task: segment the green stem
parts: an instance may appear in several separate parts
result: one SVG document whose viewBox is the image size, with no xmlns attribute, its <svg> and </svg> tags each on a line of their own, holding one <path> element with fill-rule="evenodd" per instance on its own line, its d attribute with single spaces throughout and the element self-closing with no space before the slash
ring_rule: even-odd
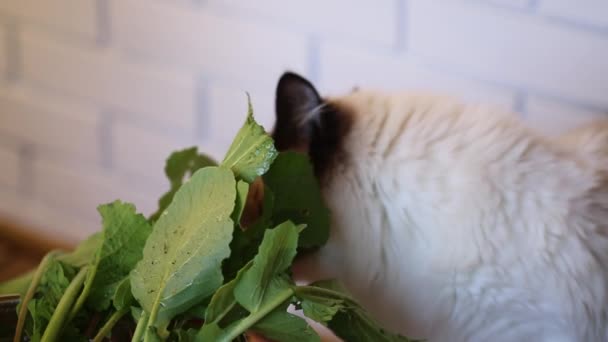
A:
<svg viewBox="0 0 608 342">
<path fill-rule="evenodd" d="M 293 288 L 287 288 L 275 295 L 274 299 L 266 303 L 255 312 L 251 313 L 232 328 L 217 341 L 219 342 L 230 342 L 242 334 L 272 311 L 281 305 L 294 294 Z"/>
<path fill-rule="evenodd" d="M 232 301 L 230 305 L 223 311 L 222 311 L 212 323 L 218 323 L 234 308 L 236 304 L 236 301 Z"/>
<path fill-rule="evenodd" d="M 109 334 L 116 323 L 129 311 L 130 307 L 126 307 L 121 310 L 117 311 L 112 314 L 108 320 L 104 325 L 98 332 L 96 336 L 94 337 L 93 342 L 100 342 Z"/>
<path fill-rule="evenodd" d="M 85 267 L 81 268 L 77 275 L 73 278 L 59 302 L 49 322 L 41 339 L 41 342 L 49 342 L 56 341 L 68 313 L 81 288 L 86 276 L 88 268 L 86 265 Z"/>
<path fill-rule="evenodd" d="M 39 266 L 35 272 L 25 295 L 22 299 L 20 305 L 15 333 L 13 341 L 16 342 L 20 342 L 23 329 L 27 316 L 28 306 L 29 302 L 33 297 L 45 271 L 47 269 L 48 265 L 59 252 L 57 251 L 52 251 L 45 256 L 42 260 Z"/>
<path fill-rule="evenodd" d="M 85 285 L 83 290 L 80 294 L 75 304 L 72 308 L 69 314 L 68 318 L 66 322 L 72 321 L 85 302 L 91 289 L 96 272 L 97 267 L 92 267 L 89 271 L 93 274 L 88 274 L 86 279 L 90 281 L 85 281 Z"/>
<path fill-rule="evenodd" d="M 353 305 L 358 306 L 358 305 L 350 296 L 334 290 L 313 286 L 297 286 L 295 289 L 296 296 L 303 294 L 306 295 L 314 295 L 321 296 L 326 298 L 330 298 L 342 300 L 348 303 Z"/>
<path fill-rule="evenodd" d="M 142 311 L 142 313 L 139 320 L 132 338 L 131 342 L 137 342 L 141 341 L 149 320 L 148 315 L 146 311 Z"/>
<path fill-rule="evenodd" d="M 160 305 L 161 300 L 162 290 L 159 290 L 148 319 L 146 330 L 144 337 L 144 342 L 154 341 L 155 339 L 152 338 L 151 333 L 155 328 L 154 326 L 161 304 Z"/>
</svg>

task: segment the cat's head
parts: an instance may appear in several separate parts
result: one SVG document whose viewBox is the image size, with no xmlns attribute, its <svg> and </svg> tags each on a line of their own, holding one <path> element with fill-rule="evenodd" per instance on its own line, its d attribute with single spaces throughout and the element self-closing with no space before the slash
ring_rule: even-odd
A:
<svg viewBox="0 0 608 342">
<path fill-rule="evenodd" d="M 358 294 L 364 299 L 370 283 L 387 281 L 382 276 L 387 263 L 400 258 L 388 258 L 384 255 L 400 248 L 394 241 L 384 241 L 384 234 L 380 231 L 388 219 L 382 207 L 383 197 L 388 198 L 377 185 L 381 182 L 389 182 L 393 176 L 382 172 L 392 168 L 386 165 L 385 153 L 396 141 L 394 133 L 402 127 L 396 122 L 402 109 L 389 94 L 357 89 L 344 95 L 335 97 L 323 97 L 309 81 L 293 73 L 286 73 L 280 78 L 276 91 L 276 123 L 272 134 L 279 151 L 291 150 L 307 154 L 313 166 L 325 201 L 331 212 L 331 227 L 329 240 L 324 247 L 305 261 L 300 269 L 302 279 L 309 281 L 328 278 L 338 278 L 349 287 L 351 293 Z M 375 303 L 365 303 L 372 310 Z"/>
<path fill-rule="evenodd" d="M 272 134 L 278 151 L 296 151 L 308 155 L 313 167 L 325 201 L 332 213 L 332 226 L 330 243 L 336 239 L 350 239 L 352 234 L 361 238 L 360 234 L 354 232 L 363 226 L 380 225 L 375 220 L 375 213 L 368 215 L 369 210 L 373 211 L 377 202 L 369 190 L 373 186 L 379 163 L 376 152 L 379 135 L 379 125 L 387 106 L 386 99 L 383 95 L 368 91 L 355 90 L 342 96 L 328 97 L 321 96 L 311 82 L 296 74 L 287 71 L 279 80 L 276 91 L 276 123 Z"/>
<path fill-rule="evenodd" d="M 311 83 L 303 77 L 291 72 L 286 72 L 281 76 L 276 89 L 276 121 L 273 133 L 276 147 L 280 151 L 292 150 L 309 155 L 317 177 L 323 183 L 330 182 L 349 159 L 349 153 L 346 143 L 352 131 L 356 114 L 346 101 L 336 98 L 322 97 Z"/>
</svg>

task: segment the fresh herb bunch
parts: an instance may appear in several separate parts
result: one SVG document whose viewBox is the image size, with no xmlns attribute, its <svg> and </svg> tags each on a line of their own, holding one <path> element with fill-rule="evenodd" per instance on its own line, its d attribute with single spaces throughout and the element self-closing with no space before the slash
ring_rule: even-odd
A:
<svg viewBox="0 0 608 342">
<path fill-rule="evenodd" d="M 325 281 L 297 287 L 292 278 L 290 268 L 296 254 L 301 250 L 318 248 L 327 241 L 329 233 L 329 212 L 324 206 L 312 169 L 306 157 L 295 153 L 278 153 L 270 136 L 255 122 L 250 104 L 249 113 L 223 161 L 219 165 L 193 148 L 175 152 L 168 158 L 165 171 L 172 188 L 159 199 L 159 210 L 149 218 L 137 213 L 134 205 L 117 201 L 97 207 L 102 219 L 102 230 L 83 242 L 71 254 L 54 251 L 45 256 L 35 271 L 1 285 L 0 294 L 20 293 L 21 297 L 14 341 L 101 341 L 107 339 L 114 341 L 230 341 L 244 339 L 246 332 L 253 331 L 275 341 L 320 341 L 320 337 L 303 319 L 286 311 L 290 305 L 302 310 L 305 316 L 327 326 L 338 336 L 348 341 L 409 341 L 403 337 L 385 332 L 335 281 Z M 263 193 L 258 214 L 247 220 L 243 217 L 253 188 L 257 186 Z"/>
</svg>

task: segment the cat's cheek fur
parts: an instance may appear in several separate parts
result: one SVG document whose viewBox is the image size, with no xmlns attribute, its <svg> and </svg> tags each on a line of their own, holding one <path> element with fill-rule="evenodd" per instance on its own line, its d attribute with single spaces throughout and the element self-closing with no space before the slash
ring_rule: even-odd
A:
<svg viewBox="0 0 608 342">
<path fill-rule="evenodd" d="M 404 227 L 412 222 L 393 222 L 400 217 L 393 212 L 400 206 L 385 189 L 361 187 L 355 178 L 363 176 L 352 170 L 348 170 L 328 179 L 322 189 L 325 199 L 332 212 L 332 228 L 328 243 L 316 254 L 307 258 L 308 278 L 321 279 L 331 277 L 339 278 L 347 288 L 386 328 L 403 333 L 415 338 L 428 338 L 430 323 L 434 319 L 438 298 L 436 294 L 442 290 L 434 276 L 429 262 L 432 258 L 425 250 L 425 244 L 407 243 L 415 240 L 406 229 L 391 230 L 391 227 Z M 426 291 L 419 291 L 422 287 Z M 392 202 L 391 206 L 385 205 Z"/>
</svg>

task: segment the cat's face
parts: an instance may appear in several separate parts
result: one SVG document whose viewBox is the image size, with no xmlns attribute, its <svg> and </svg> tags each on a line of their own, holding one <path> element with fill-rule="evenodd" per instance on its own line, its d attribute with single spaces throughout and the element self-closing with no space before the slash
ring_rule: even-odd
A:
<svg viewBox="0 0 608 342">
<path fill-rule="evenodd" d="M 376 113 L 383 102 L 381 98 L 367 92 L 355 91 L 340 97 L 322 98 L 310 82 L 292 73 L 285 73 L 279 81 L 276 94 L 276 122 L 272 136 L 279 151 L 289 150 L 304 153 L 309 156 L 326 202 L 332 213 L 332 234 L 329 244 L 333 241 L 343 246 L 356 234 L 358 239 L 362 238 L 361 233 L 354 234 L 358 229 L 353 224 L 369 227 L 374 221 L 368 214 L 374 201 L 373 192 L 369 189 L 374 183 L 372 179 L 379 164 L 374 151 L 378 138 L 375 127 L 369 128 L 378 125 Z"/>
</svg>

